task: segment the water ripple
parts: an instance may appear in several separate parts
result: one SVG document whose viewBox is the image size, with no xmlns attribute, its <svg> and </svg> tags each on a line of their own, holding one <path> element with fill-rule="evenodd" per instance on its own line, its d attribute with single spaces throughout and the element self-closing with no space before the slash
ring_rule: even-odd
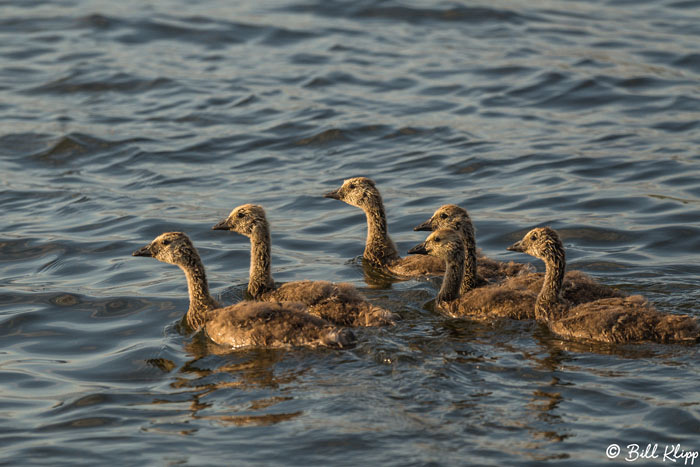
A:
<svg viewBox="0 0 700 467">
<path fill-rule="evenodd" d="M 435 283 L 366 275 L 359 260 L 366 236 L 366 220 L 361 210 L 321 196 L 353 175 L 374 177 L 386 204 L 389 232 L 402 253 L 426 237 L 412 230 L 442 204 L 455 202 L 470 210 L 481 249 L 495 259 L 539 262 L 504 250 L 533 226 L 551 225 L 562 233 L 570 265 L 624 290 L 645 295 L 663 312 L 698 314 L 700 270 L 698 92 L 698 2 L 671 0 L 636 2 L 609 0 L 481 5 L 385 1 L 188 3 L 178 0 L 157 3 L 29 0 L 4 3 L 0 27 L 0 54 L 7 62 L 0 72 L 0 194 L 5 222 L 0 241 L 0 315 L 2 398 L 3 455 L 7 462 L 27 464 L 124 463 L 164 463 L 230 465 L 231 459 L 250 464 L 341 463 L 349 456 L 370 464 L 467 464 L 609 463 L 604 450 L 611 443 L 660 442 L 697 450 L 698 346 L 614 346 L 560 340 L 535 323 L 480 323 L 446 319 L 434 311 Z M 210 231 L 212 224 L 246 201 L 264 205 L 272 227 L 272 269 L 277 281 L 307 279 L 349 281 L 403 318 L 393 329 L 358 330 L 358 347 L 344 352 L 305 349 L 228 352 L 198 335 L 181 334 L 178 324 L 187 308 L 186 279 L 177 267 L 130 255 L 163 231 L 183 231 L 192 237 L 207 268 L 212 293 L 225 304 L 241 300 L 249 273 L 249 241 L 240 235 Z"/>
</svg>

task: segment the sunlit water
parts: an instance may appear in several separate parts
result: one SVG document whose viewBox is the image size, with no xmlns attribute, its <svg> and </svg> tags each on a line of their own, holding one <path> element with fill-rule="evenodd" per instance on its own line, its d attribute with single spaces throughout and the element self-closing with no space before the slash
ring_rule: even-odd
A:
<svg viewBox="0 0 700 467">
<path fill-rule="evenodd" d="M 358 465 L 610 463 L 604 452 L 611 443 L 625 445 L 654 443 L 700 451 L 700 375 L 697 346 L 657 345 L 606 346 L 562 341 L 534 323 L 478 323 L 443 318 L 424 305 L 436 294 L 431 282 L 412 281 L 368 287 L 358 261 L 367 228 L 360 210 L 320 196 L 351 175 L 374 177 L 387 205 L 390 231 L 402 253 L 426 237 L 410 230 L 446 202 L 464 205 L 474 218 L 479 246 L 493 258 L 535 261 L 504 249 L 532 226 L 551 225 L 564 237 L 571 266 L 629 292 L 645 294 L 661 311 L 700 315 L 700 85 L 700 3 L 691 1 L 362 2 L 236 1 L 0 1 L 0 167 L 3 228 L 0 238 L 0 382 L 1 464 Z M 179 268 L 129 254 L 166 230 L 186 231 L 201 251 L 215 295 L 226 303 L 239 299 L 247 281 L 249 255 L 247 238 L 209 229 L 238 203 L 264 204 L 273 228 L 273 272 L 278 282 L 308 278 L 351 282 L 404 318 L 395 328 L 361 330 L 354 350 L 254 350 L 222 354 L 199 338 L 180 334 L 176 325 L 188 306 L 184 278 Z M 629 465 L 661 465 L 661 457 Z"/>
</svg>

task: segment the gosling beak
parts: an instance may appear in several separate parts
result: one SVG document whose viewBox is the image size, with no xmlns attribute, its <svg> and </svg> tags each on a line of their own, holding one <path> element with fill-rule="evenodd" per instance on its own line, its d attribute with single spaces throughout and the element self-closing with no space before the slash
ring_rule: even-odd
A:
<svg viewBox="0 0 700 467">
<path fill-rule="evenodd" d="M 147 245 L 133 252 L 132 255 L 133 256 L 152 257 L 152 253 L 150 249 L 150 245 Z"/>
<path fill-rule="evenodd" d="M 519 252 L 523 252 L 525 251 L 523 246 L 522 244 L 522 240 L 521 240 L 506 248 L 506 250 L 510 251 Z"/>
<path fill-rule="evenodd" d="M 329 198 L 339 200 L 341 199 L 341 197 L 339 193 L 339 189 L 336 190 L 328 192 L 323 195 L 324 198 Z"/>
<path fill-rule="evenodd" d="M 212 227 L 212 230 L 230 230 L 228 225 L 227 222 L 228 218 L 226 218 L 216 224 Z"/>
<path fill-rule="evenodd" d="M 426 247 L 424 242 L 422 243 L 417 245 L 410 249 L 407 253 L 410 254 L 420 254 L 426 255 L 430 254 Z"/>
<path fill-rule="evenodd" d="M 413 228 L 414 231 L 432 231 L 433 229 L 431 222 L 432 219 L 429 219 L 429 220 Z"/>
</svg>

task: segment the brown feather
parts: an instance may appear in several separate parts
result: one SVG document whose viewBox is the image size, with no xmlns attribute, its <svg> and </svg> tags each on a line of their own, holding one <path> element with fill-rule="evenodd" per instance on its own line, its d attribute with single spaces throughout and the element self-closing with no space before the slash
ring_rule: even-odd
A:
<svg viewBox="0 0 700 467">
<path fill-rule="evenodd" d="M 441 309 L 454 317 L 466 317 L 478 320 L 487 320 L 505 318 L 520 320 L 534 319 L 534 307 L 537 295 L 499 284 L 474 289 L 462 295 L 458 299 L 451 302 L 438 302 Z"/>
<path fill-rule="evenodd" d="M 561 293 L 563 299 L 575 305 L 592 301 L 604 298 L 623 297 L 623 293 L 616 289 L 599 283 L 586 274 L 580 271 L 570 271 L 565 273 Z M 545 276 L 541 273 L 532 273 L 517 276 L 510 278 L 505 282 L 511 287 L 521 289 L 525 289 L 536 295 L 542 288 Z"/>
<path fill-rule="evenodd" d="M 530 273 L 535 269 L 530 264 L 524 263 L 517 263 L 512 261 L 508 262 L 499 261 L 483 256 L 477 256 L 477 272 L 478 276 L 491 282 L 499 282 L 511 277 L 517 277 L 518 275 Z"/>
<path fill-rule="evenodd" d="M 535 313 L 538 320 L 545 322 L 554 333 L 566 338 L 585 339 L 613 343 L 621 343 L 647 341 L 664 342 L 686 342 L 700 340 L 700 327 L 695 319 L 686 315 L 670 315 L 660 313 L 641 296 L 621 296 L 590 301 L 575 306 L 561 298 L 562 282 L 557 278 L 566 276 L 562 275 L 565 264 L 565 252 L 558 234 L 550 227 L 532 229 L 521 240 L 509 248 L 515 251 L 520 251 L 544 260 L 547 269 L 535 308 Z M 579 287 L 570 291 L 570 295 L 575 298 L 585 297 L 587 293 L 601 293 L 601 289 L 579 283 Z"/>
<path fill-rule="evenodd" d="M 440 229 L 431 233 L 423 244 L 410 251 L 423 252 L 444 262 L 446 270 L 441 288 L 438 294 L 437 305 L 439 309 L 453 317 L 468 317 L 472 319 L 492 319 L 497 318 L 530 319 L 534 318 L 534 307 L 536 299 L 536 293 L 526 289 L 514 287 L 507 281 L 503 283 L 474 288 L 475 279 L 466 277 L 469 275 L 473 276 L 475 267 L 468 273 L 465 264 L 465 244 L 471 251 L 475 249 L 472 241 L 465 242 L 464 237 L 460 232 L 450 229 Z"/>
<path fill-rule="evenodd" d="M 355 337 L 351 331 L 336 327 L 324 320 L 305 312 L 309 310 L 305 304 L 292 302 L 278 303 L 243 302 L 223 308 L 210 296 L 204 268 L 198 253 L 188 237 L 182 232 L 168 232 L 157 237 L 150 245 L 134 253 L 145 257 L 144 251 L 148 248 L 148 255 L 161 261 L 179 266 L 185 272 L 188 282 L 190 304 L 185 321 L 194 332 L 202 328 L 213 342 L 233 348 L 250 347 L 316 346 L 347 347 L 353 344 Z"/>
<path fill-rule="evenodd" d="M 474 286 L 484 281 L 491 282 L 500 282 L 507 278 L 535 271 L 528 263 L 502 262 L 484 256 L 481 251 L 476 249 L 475 232 L 471 218 L 465 208 L 452 204 L 447 204 L 439 207 L 433 214 L 429 220 L 414 228 L 414 230 L 433 231 L 444 229 L 450 229 L 462 234 L 465 244 L 465 274 L 471 274 L 475 276 L 476 281 L 470 285 Z"/>
<path fill-rule="evenodd" d="M 394 315 L 389 311 L 370 304 L 355 287 L 347 283 L 333 283 L 326 281 L 298 281 L 286 283 L 278 286 L 274 281 L 271 274 L 271 251 L 270 228 L 263 208 L 258 205 L 246 204 L 234 208 L 227 219 L 217 224 L 216 229 L 226 228 L 249 237 L 251 244 L 251 265 L 248 292 L 255 300 L 268 301 L 288 301 L 301 302 L 308 306 L 308 312 L 326 319 L 332 323 L 345 326 L 378 326 L 394 324 Z"/>
<path fill-rule="evenodd" d="M 233 348 L 248 347 L 264 347 L 268 348 L 298 346 L 329 346 L 341 348 L 351 346 L 355 340 L 352 332 L 346 329 L 340 329 L 317 317 L 304 313 L 307 307 L 303 304 L 264 302 L 243 302 L 224 308 L 214 310 L 205 325 L 205 331 L 213 342 Z"/>
<path fill-rule="evenodd" d="M 259 300 L 299 301 L 308 306 L 308 313 L 318 316 L 334 324 L 353 327 L 390 325 L 394 324 L 393 315 L 390 311 L 374 305 L 365 300 L 355 287 L 348 283 L 334 283 L 326 281 L 297 281 L 283 284 L 277 289 L 262 295 Z"/>
<path fill-rule="evenodd" d="M 363 258 L 378 267 L 386 270 L 402 278 L 430 275 L 440 275 L 444 273 L 444 263 L 425 258 L 401 258 L 388 232 L 386 216 L 383 201 L 374 181 L 365 177 L 356 177 L 345 180 L 342 186 L 333 192 L 333 198 L 362 209 L 366 216 L 367 224 L 367 236 Z"/>
<path fill-rule="evenodd" d="M 386 266 L 387 269 L 398 276 L 414 277 L 418 276 L 435 275 L 444 273 L 444 262 L 436 258 L 429 256 L 409 256 L 400 258 Z"/>
</svg>

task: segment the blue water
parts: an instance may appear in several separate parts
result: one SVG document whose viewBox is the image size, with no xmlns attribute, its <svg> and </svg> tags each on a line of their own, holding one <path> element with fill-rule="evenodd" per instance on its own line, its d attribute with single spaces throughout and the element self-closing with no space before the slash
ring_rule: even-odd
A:
<svg viewBox="0 0 700 467">
<path fill-rule="evenodd" d="M 428 465 L 610 465 L 605 449 L 614 442 L 622 447 L 617 464 L 661 466 L 664 447 L 679 444 L 683 450 L 700 451 L 699 346 L 649 344 L 616 346 L 564 341 L 531 322 L 478 323 L 444 318 L 425 305 L 436 295 L 432 283 L 420 280 L 367 285 L 359 262 L 367 227 L 361 210 L 321 196 L 353 175 L 375 178 L 386 203 L 390 232 L 402 253 L 426 237 L 411 230 L 444 202 L 467 207 L 476 225 L 478 245 L 492 258 L 542 263 L 504 250 L 532 226 L 551 225 L 564 237 L 570 269 L 582 269 L 602 282 L 649 298 L 662 312 L 700 315 L 700 5 L 697 1 L 553 0 L 466 3 L 406 1 L 169 1 L 29 0 L 0 2 L 0 196 L 3 224 L 0 242 L 0 465 Z M 248 202 L 263 204 L 271 221 L 275 280 L 326 279 L 352 282 L 373 301 L 394 310 L 403 318 L 395 328 L 358 330 L 358 347 L 347 351 L 298 349 L 221 352 L 201 338 L 180 334 L 176 325 L 188 306 L 184 277 L 178 268 L 129 254 L 166 230 L 186 231 L 201 252 L 215 296 L 227 304 L 241 298 L 247 280 L 250 245 L 245 237 L 209 229 L 235 206 Z M 659 444 L 660 458 L 624 462 L 627 444 Z"/>
</svg>

